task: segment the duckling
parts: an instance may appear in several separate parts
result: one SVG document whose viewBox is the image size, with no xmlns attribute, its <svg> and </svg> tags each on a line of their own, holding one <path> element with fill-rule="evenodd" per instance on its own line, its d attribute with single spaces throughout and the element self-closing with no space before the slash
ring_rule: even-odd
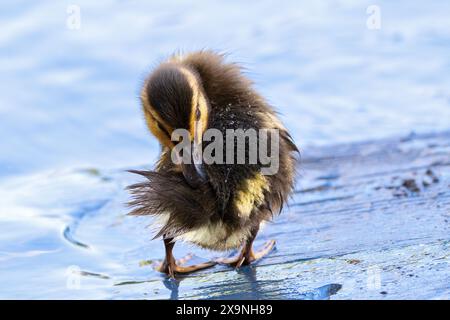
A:
<svg viewBox="0 0 450 320">
<path fill-rule="evenodd" d="M 154 238 L 162 237 L 165 248 L 165 259 L 157 269 L 173 277 L 177 273 L 186 273 L 210 267 L 218 263 L 239 267 L 249 264 L 267 255 L 275 245 L 275 240 L 268 241 L 260 251 L 253 250 L 253 244 L 262 223 L 270 220 L 279 213 L 293 190 L 299 152 L 290 135 L 277 116 L 276 112 L 253 87 L 253 83 L 244 75 L 239 64 L 226 62 L 224 55 L 209 51 L 200 51 L 181 55 L 174 55 L 159 65 L 145 80 L 141 93 L 141 102 L 146 123 L 150 131 L 160 142 L 161 152 L 154 171 L 129 171 L 144 176 L 146 180 L 128 187 L 132 195 L 130 215 L 151 215 L 157 217 L 159 231 Z M 209 143 L 201 139 L 208 129 L 215 129 L 225 135 L 228 129 L 258 130 L 269 129 L 279 131 L 278 148 L 278 172 L 266 176 L 262 171 L 264 165 L 259 160 L 255 163 L 197 163 L 179 163 L 173 160 L 172 154 L 177 144 L 171 138 L 175 129 L 183 129 L 189 132 L 190 142 L 204 150 Z M 189 242 L 204 248 L 219 251 L 240 248 L 239 254 L 230 258 L 222 258 L 195 265 L 185 266 L 175 260 L 172 252 L 175 242 L 180 240 Z M 245 157 L 248 161 L 249 141 L 245 146 Z"/>
</svg>

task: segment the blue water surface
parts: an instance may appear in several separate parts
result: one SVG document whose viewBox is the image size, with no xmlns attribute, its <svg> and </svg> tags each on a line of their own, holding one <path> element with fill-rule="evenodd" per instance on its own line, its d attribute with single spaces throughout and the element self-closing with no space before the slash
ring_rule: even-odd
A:
<svg viewBox="0 0 450 320">
<path fill-rule="evenodd" d="M 77 1 L 1 1 L 0 7 L 0 298 L 177 298 L 179 293 L 170 284 L 161 290 L 161 277 L 135 263 L 162 256 L 162 246 L 149 242 L 151 236 L 144 227 L 148 223 L 125 219 L 127 195 L 122 189 L 134 179 L 117 174 L 125 169 L 151 165 L 157 157 L 158 145 L 145 128 L 138 98 L 143 79 L 154 66 L 175 51 L 188 51 L 206 48 L 228 53 L 228 60 L 241 63 L 259 91 L 280 111 L 283 120 L 301 149 L 313 146 L 374 139 L 413 132 L 430 132 L 450 129 L 450 1 L 377 1 L 381 21 L 379 30 L 368 27 L 371 1 L 228 1 Z M 221 288 L 209 293 L 190 291 L 191 286 L 214 276 L 183 279 L 181 297 L 235 297 L 236 292 L 246 292 L 239 297 L 256 298 L 327 298 L 341 288 L 331 280 L 325 283 L 311 282 L 309 286 L 297 279 L 287 279 L 294 291 L 280 291 L 273 275 L 258 268 L 260 282 L 253 281 L 257 271 L 250 269 L 233 277 L 234 292 L 227 293 Z M 273 296 L 258 296 L 257 283 L 274 286 Z M 80 29 L 71 24 L 74 6 L 80 10 Z M 71 279 L 72 274 L 84 276 L 82 290 L 76 290 L 79 278 Z M 188 252 L 188 248 L 181 248 L 180 254 Z"/>
<path fill-rule="evenodd" d="M 366 24 L 370 14 L 365 13 L 371 3 L 367 1 L 296 1 L 245 3 L 238 1 L 147 1 L 78 1 L 74 4 L 80 9 L 80 29 L 73 29 L 70 23 L 72 15 L 68 2 L 42 1 L 38 2 L 21 1 L 0 3 L 0 172 L 0 176 L 49 169 L 79 166 L 119 167 L 153 162 L 157 151 L 157 144 L 146 132 L 139 107 L 138 95 L 143 79 L 153 66 L 173 52 L 209 48 L 229 53 L 229 60 L 242 63 L 260 90 L 279 111 L 300 146 L 369 139 L 407 133 L 447 129 L 450 124 L 450 4 L 445 1 L 380 1 L 378 5 L 381 13 L 380 29 L 369 29 Z"/>
</svg>

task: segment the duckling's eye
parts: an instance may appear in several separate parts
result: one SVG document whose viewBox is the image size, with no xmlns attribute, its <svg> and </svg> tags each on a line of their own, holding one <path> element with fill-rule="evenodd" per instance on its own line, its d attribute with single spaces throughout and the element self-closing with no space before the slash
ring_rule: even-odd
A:
<svg viewBox="0 0 450 320">
<path fill-rule="evenodd" d="M 200 119 L 201 115 L 201 113 L 198 107 L 197 106 L 195 113 L 195 119 L 198 120 Z"/>
</svg>

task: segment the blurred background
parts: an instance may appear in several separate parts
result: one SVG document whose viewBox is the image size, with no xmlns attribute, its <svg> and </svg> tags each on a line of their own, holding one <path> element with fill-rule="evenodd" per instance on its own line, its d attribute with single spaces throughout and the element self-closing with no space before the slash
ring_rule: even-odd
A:
<svg viewBox="0 0 450 320">
<path fill-rule="evenodd" d="M 285 253 L 291 250 L 302 258 L 316 254 L 326 267 L 316 269 L 320 277 L 308 276 L 308 264 L 298 264 L 283 273 L 269 268 L 258 268 L 258 274 L 225 272 L 204 274 L 203 278 L 187 278 L 179 288 L 165 281 L 161 275 L 150 268 L 151 260 L 163 256 L 162 243 L 151 240 L 146 221 L 127 219 L 125 187 L 134 179 L 123 170 L 153 165 L 160 148 L 145 127 L 138 97 L 144 78 L 155 65 L 176 51 L 188 51 L 206 48 L 228 53 L 228 59 L 242 64 L 257 88 L 277 109 L 301 150 L 315 146 L 450 130 L 450 1 L 362 1 L 358 0 L 304 1 L 132 1 L 72 1 L 1 1 L 0 10 L 0 298 L 191 298 L 221 296 L 222 285 L 206 293 L 201 284 L 217 281 L 233 285 L 237 293 L 248 292 L 256 295 L 243 297 L 258 298 L 258 285 L 271 294 L 268 298 L 326 298 L 340 289 L 334 283 L 344 283 L 338 297 L 379 297 L 379 292 L 357 291 L 358 286 L 367 280 L 364 269 L 359 273 L 349 272 L 346 262 L 341 269 L 333 259 L 321 259 L 326 253 L 331 256 L 356 249 L 352 247 L 373 239 L 376 249 L 384 240 L 368 219 L 360 242 L 354 240 L 343 224 L 345 237 L 329 239 L 323 232 L 336 226 L 316 227 L 294 212 L 280 216 L 281 222 L 268 230 L 276 235 L 287 225 L 298 226 L 296 233 L 303 242 L 290 244 L 289 237 L 276 236 Z M 398 297 L 417 297 L 410 289 L 400 289 Z M 190 248 L 177 244 L 177 257 L 189 252 Z M 384 256 L 370 251 L 366 258 Z M 272 235 L 262 233 L 259 242 Z M 341 242 L 351 246 L 339 248 Z M 317 253 L 320 246 L 326 251 Z M 392 223 L 386 215 L 386 224 Z"/>
<path fill-rule="evenodd" d="M 95 1 L 36 1 L 1 2 L 0 10 L 0 176 L 76 166 L 127 167 L 154 162 L 158 146 L 145 130 L 138 98 L 143 79 L 155 64 L 177 50 L 186 51 L 207 48 L 229 53 L 229 60 L 243 63 L 258 88 L 281 113 L 283 119 L 301 148 L 314 144 L 331 144 L 446 129 L 450 127 L 450 5 L 447 1 L 377 1 L 378 14 L 370 7 L 372 1 L 341 1 L 259 1 L 257 6 L 253 2 L 231 1 Z"/>
</svg>

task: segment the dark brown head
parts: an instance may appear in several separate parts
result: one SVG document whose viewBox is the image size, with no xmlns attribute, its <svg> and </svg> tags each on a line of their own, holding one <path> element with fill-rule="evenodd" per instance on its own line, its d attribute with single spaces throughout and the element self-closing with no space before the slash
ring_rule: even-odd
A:
<svg viewBox="0 0 450 320">
<path fill-rule="evenodd" d="M 150 130 L 162 145 L 171 149 L 174 145 L 170 138 L 172 133 L 176 129 L 185 129 L 189 131 L 191 141 L 195 139 L 200 139 L 207 127 L 209 106 L 207 98 L 204 93 L 200 78 L 195 72 L 185 67 L 175 63 L 165 63 L 157 68 L 147 79 L 142 90 L 141 97 L 142 103 L 147 124 Z"/>
</svg>

